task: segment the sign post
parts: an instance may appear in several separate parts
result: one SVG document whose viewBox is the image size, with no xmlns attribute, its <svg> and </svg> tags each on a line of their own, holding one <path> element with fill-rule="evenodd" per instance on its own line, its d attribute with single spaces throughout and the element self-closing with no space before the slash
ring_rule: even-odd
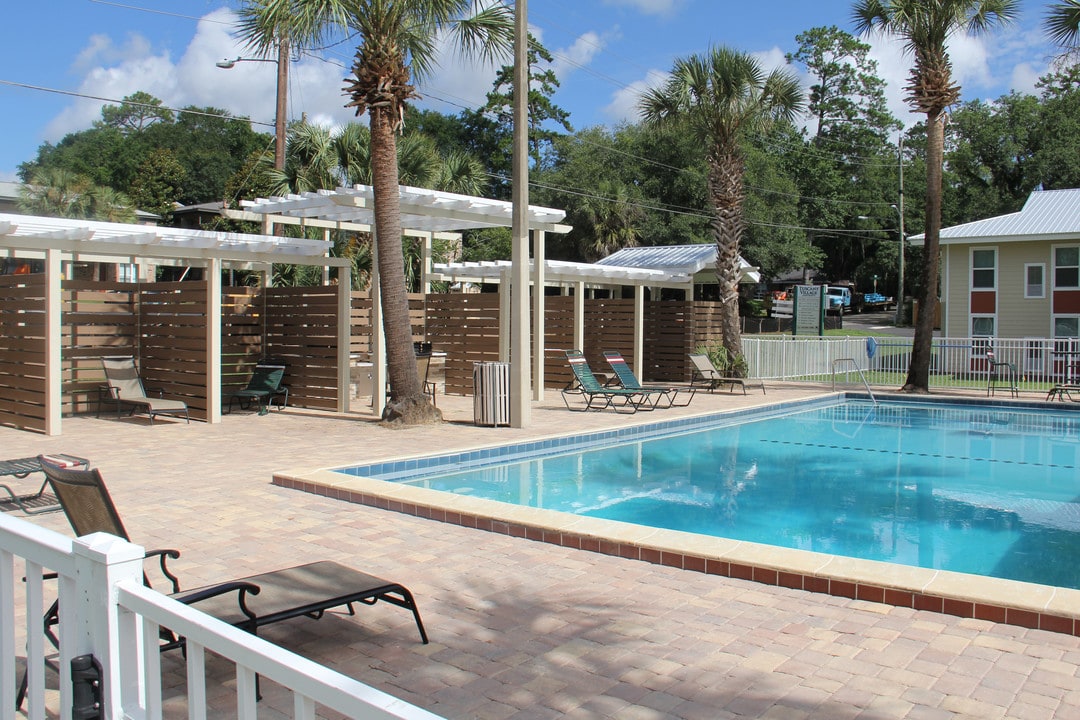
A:
<svg viewBox="0 0 1080 720">
<path fill-rule="evenodd" d="M 793 335 L 815 335 L 822 336 L 824 332 L 824 325 L 826 294 L 824 286 L 812 285 L 800 285 L 795 287 L 792 329 Z"/>
</svg>

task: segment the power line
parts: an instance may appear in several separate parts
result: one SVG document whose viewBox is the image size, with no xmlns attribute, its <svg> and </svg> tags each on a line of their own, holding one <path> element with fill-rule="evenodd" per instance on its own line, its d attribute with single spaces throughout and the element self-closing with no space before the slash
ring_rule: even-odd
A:
<svg viewBox="0 0 1080 720">
<path fill-rule="evenodd" d="M 255 125 L 274 127 L 276 123 L 259 121 L 244 117 L 218 113 L 211 113 L 199 110 L 175 108 L 167 106 L 135 102 L 130 100 L 109 98 L 71 91 L 57 89 L 0 79 L 0 85 L 6 85 L 19 88 L 32 90 L 122 105 L 161 110 L 167 110 L 178 113 L 185 113 L 200 116 L 211 117 L 248 122 Z"/>
</svg>

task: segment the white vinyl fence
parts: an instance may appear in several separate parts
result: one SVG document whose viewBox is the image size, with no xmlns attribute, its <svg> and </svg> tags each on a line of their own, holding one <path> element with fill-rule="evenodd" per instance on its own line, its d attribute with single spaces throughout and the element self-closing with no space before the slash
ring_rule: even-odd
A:
<svg viewBox="0 0 1080 720">
<path fill-rule="evenodd" d="M 292 690 L 295 719 L 314 719 L 317 705 L 346 717 L 375 720 L 439 720 L 437 716 L 227 624 L 142 585 L 143 548 L 101 533 L 74 540 L 7 514 L 0 516 L 0 720 L 14 720 L 17 684 L 17 611 L 25 610 L 22 624 L 30 686 L 23 707 L 30 720 L 46 718 L 46 657 L 59 669 L 59 710 L 62 720 L 73 718 L 72 658 L 90 654 L 101 664 L 101 715 L 106 720 L 162 717 L 162 686 L 158 627 L 166 627 L 186 638 L 187 701 L 189 718 L 207 718 L 205 656 L 207 650 L 232 662 L 236 668 L 236 717 L 254 720 L 256 713 L 256 675 Z M 42 619 L 54 596 L 60 598 L 59 653 L 44 639 Z M 45 579 L 46 570 L 58 574 L 55 581 Z"/>
<path fill-rule="evenodd" d="M 992 373 L 997 377 L 1014 379 L 1018 390 L 1044 390 L 1058 382 L 1080 382 L 1077 365 L 1080 360 L 1080 338 L 1038 338 L 1004 339 L 984 338 L 937 338 L 933 340 L 930 375 L 930 387 L 987 387 Z M 850 371 L 850 365 L 833 361 L 851 358 L 862 371 L 870 385 L 898 387 L 903 384 L 910 360 L 912 339 L 897 336 L 857 337 L 743 337 L 743 349 L 752 378 L 832 382 L 834 365 Z M 852 382 L 850 373 L 837 373 L 836 381 Z M 996 383 L 998 393 L 1002 385 Z"/>
</svg>

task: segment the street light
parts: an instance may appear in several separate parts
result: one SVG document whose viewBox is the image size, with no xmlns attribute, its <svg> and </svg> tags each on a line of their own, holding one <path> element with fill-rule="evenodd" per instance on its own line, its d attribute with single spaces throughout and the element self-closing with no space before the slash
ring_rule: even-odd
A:
<svg viewBox="0 0 1080 720">
<path fill-rule="evenodd" d="M 284 167 L 285 156 L 286 124 L 286 108 L 289 58 L 287 41 L 283 40 L 278 43 L 278 55 L 277 59 L 261 58 L 250 58 L 238 57 L 232 60 L 226 59 L 216 63 L 217 67 L 224 69 L 231 69 L 239 62 L 265 62 L 277 64 L 277 77 L 275 123 L 275 151 L 274 168 L 281 171 Z"/>
</svg>

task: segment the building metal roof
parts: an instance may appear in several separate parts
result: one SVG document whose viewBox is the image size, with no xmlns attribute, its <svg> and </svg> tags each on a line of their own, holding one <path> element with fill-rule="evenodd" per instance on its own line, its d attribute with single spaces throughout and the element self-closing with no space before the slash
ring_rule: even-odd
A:
<svg viewBox="0 0 1080 720">
<path fill-rule="evenodd" d="M 1048 191 L 1033 191 L 1019 212 L 989 218 L 941 229 L 940 244 L 968 244 L 981 241 L 1016 242 L 1039 240 L 1080 240 L 1080 189 L 1063 189 Z M 924 233 L 908 238 L 915 245 L 921 244 L 925 238 Z"/>
<path fill-rule="evenodd" d="M 712 272 L 715 267 L 717 252 L 715 244 L 711 243 L 684 245 L 635 247 L 621 249 L 598 261 L 596 265 L 656 269 L 692 276 L 704 271 Z M 740 264 L 743 282 L 759 282 L 761 277 L 756 268 L 740 257 Z"/>
<path fill-rule="evenodd" d="M 403 229 L 430 232 L 446 232 L 489 227 L 511 227 L 513 204 L 509 202 L 399 185 L 400 212 Z M 371 186 L 355 185 L 331 190 L 323 190 L 243 202 L 242 206 L 249 212 L 262 214 L 347 222 L 369 226 L 374 225 L 374 192 Z M 565 211 L 529 205 L 528 220 L 530 229 L 561 233 L 569 232 L 571 227 L 559 224 L 565 217 Z"/>
</svg>

